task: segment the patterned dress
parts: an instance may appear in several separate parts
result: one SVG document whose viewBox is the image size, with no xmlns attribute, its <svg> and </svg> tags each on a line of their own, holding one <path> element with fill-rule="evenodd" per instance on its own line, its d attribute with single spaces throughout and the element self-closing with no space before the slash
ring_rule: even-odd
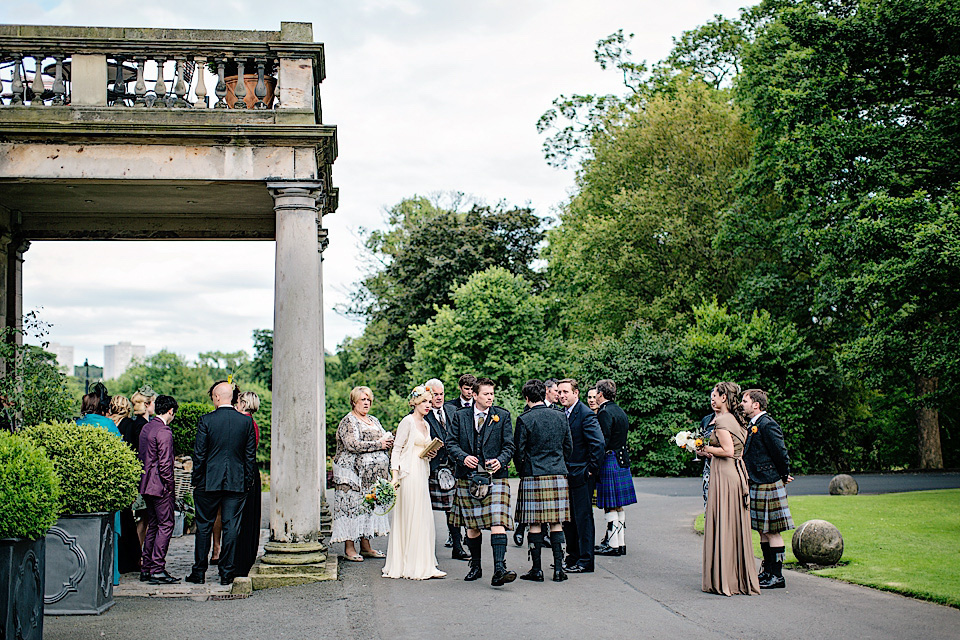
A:
<svg viewBox="0 0 960 640">
<path fill-rule="evenodd" d="M 380 478 L 390 479 L 390 456 L 388 451 L 383 449 L 379 441 L 386 433 L 376 418 L 368 415 L 372 424 L 365 424 L 351 412 L 342 419 L 336 432 L 337 450 L 333 463 L 333 476 L 334 494 L 331 542 L 340 542 L 387 535 L 390 530 L 388 517 L 375 515 L 364 508 L 363 497 Z"/>
</svg>

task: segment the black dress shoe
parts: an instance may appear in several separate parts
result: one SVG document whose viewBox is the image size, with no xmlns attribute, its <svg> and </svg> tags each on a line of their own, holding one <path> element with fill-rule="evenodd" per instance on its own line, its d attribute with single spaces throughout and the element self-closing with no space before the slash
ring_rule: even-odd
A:
<svg viewBox="0 0 960 640">
<path fill-rule="evenodd" d="M 482 577 L 482 569 L 478 566 L 471 566 L 470 570 L 463 580 L 468 581 L 474 581 Z"/>
<path fill-rule="evenodd" d="M 471 560 L 471 555 L 461 548 L 462 549 L 454 549 L 452 553 L 452 559 L 459 560 Z"/>
<path fill-rule="evenodd" d="M 180 578 L 173 577 L 165 571 L 164 572 L 151 574 L 148 582 L 152 585 L 167 584 L 174 584 L 180 582 Z"/>
<path fill-rule="evenodd" d="M 185 578 L 186 582 L 197 584 L 205 584 L 205 575 L 203 574 L 193 572 Z"/>
<path fill-rule="evenodd" d="M 529 571 L 519 576 L 520 580 L 524 580 L 538 582 L 544 582 L 544 578 L 543 571 L 539 569 L 535 569 L 531 568 Z"/>
<path fill-rule="evenodd" d="M 623 556 L 627 555 L 626 547 L 627 546 L 623 545 L 619 547 L 619 555 Z"/>
<path fill-rule="evenodd" d="M 594 572 L 594 568 L 591 566 L 586 566 L 578 563 L 564 568 L 567 573 L 590 573 Z"/>
<path fill-rule="evenodd" d="M 761 571 L 758 575 L 758 580 L 761 584 L 762 583 L 768 580 L 772 577 L 772 574 L 769 574 L 765 571 Z"/>
<path fill-rule="evenodd" d="M 517 577 L 516 573 L 505 568 L 496 568 L 491 581 L 491 586 L 501 586 L 513 582 Z"/>
<path fill-rule="evenodd" d="M 139 578 L 140 582 L 148 582 L 150 579 L 150 573 L 148 572 L 141 572 Z"/>
<path fill-rule="evenodd" d="M 565 572 L 561 569 L 555 569 L 554 571 L 552 580 L 555 582 L 561 582 L 567 580 L 568 578 Z"/>
<path fill-rule="evenodd" d="M 620 556 L 621 554 L 619 548 L 610 547 L 609 545 L 604 545 L 602 546 L 595 547 L 595 555 L 604 556 Z"/>
<path fill-rule="evenodd" d="M 444 545 L 446 548 L 450 548 L 453 546 L 452 535 L 448 534 L 448 537 Z"/>
<path fill-rule="evenodd" d="M 233 577 L 227 577 L 221 576 L 220 580 L 220 584 L 223 585 L 229 585 L 233 583 L 234 579 Z"/>
<path fill-rule="evenodd" d="M 772 589 L 785 588 L 785 579 L 782 577 L 778 577 L 773 575 L 769 575 L 767 580 L 761 581 L 759 585 L 761 589 Z"/>
</svg>

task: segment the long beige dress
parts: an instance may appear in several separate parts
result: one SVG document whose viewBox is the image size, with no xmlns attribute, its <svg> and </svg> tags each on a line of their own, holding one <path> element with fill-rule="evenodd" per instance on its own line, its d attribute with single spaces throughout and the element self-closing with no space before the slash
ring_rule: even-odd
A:
<svg viewBox="0 0 960 640">
<path fill-rule="evenodd" d="M 411 414 L 403 418 L 398 427 L 391 459 L 391 470 L 397 471 L 400 481 L 396 503 L 391 513 L 392 521 L 386 561 L 382 573 L 383 577 L 421 580 L 444 577 L 446 573 L 438 570 L 435 549 L 435 527 L 429 492 L 429 461 L 418 456 L 432 440 L 415 425 L 415 417 Z"/>
<path fill-rule="evenodd" d="M 741 456 L 747 432 L 731 414 L 721 414 L 716 417 L 716 429 L 710 440 L 711 446 L 719 446 L 716 430 L 726 430 L 731 434 L 734 445 L 734 457 L 712 457 L 704 533 L 702 591 L 730 596 L 735 594 L 760 595 L 759 583 L 752 545 L 749 504 L 743 497 L 749 495 L 746 469 Z"/>
</svg>

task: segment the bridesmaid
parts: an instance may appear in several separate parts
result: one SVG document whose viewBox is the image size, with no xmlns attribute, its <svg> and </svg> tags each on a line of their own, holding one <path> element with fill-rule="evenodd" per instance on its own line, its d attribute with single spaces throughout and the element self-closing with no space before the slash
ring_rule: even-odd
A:
<svg viewBox="0 0 960 640">
<path fill-rule="evenodd" d="M 743 446 L 746 439 L 746 430 L 735 410 L 739 386 L 731 382 L 719 382 L 711 392 L 711 405 L 715 413 L 713 422 L 715 427 L 708 444 L 701 448 L 703 453 L 712 458 L 704 531 L 702 591 L 730 596 L 736 594 L 759 595 L 759 584 L 752 544 L 747 473 L 742 458 Z"/>
</svg>

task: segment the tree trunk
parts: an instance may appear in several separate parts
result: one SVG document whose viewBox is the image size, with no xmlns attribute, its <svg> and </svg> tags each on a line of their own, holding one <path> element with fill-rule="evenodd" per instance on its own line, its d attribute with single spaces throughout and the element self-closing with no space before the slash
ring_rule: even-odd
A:
<svg viewBox="0 0 960 640">
<path fill-rule="evenodd" d="M 920 463 L 920 469 L 943 469 L 943 463 L 939 427 L 939 414 L 938 410 L 923 406 L 924 397 L 936 391 L 938 387 L 938 378 L 918 376 L 916 382 L 918 398 L 922 405 L 917 409 L 918 444 Z"/>
</svg>

